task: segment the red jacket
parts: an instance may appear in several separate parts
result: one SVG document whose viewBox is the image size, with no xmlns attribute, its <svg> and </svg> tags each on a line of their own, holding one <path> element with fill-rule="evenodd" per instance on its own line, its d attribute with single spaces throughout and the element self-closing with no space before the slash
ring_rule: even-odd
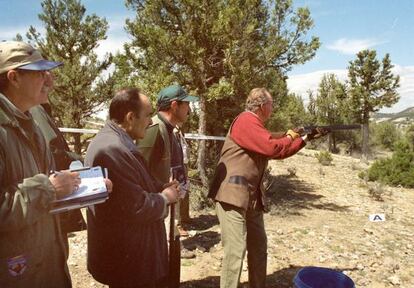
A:
<svg viewBox="0 0 414 288">
<path fill-rule="evenodd" d="M 265 200 L 264 189 L 262 183 L 264 172 L 267 166 L 268 159 L 282 159 L 291 156 L 305 146 L 305 142 L 300 138 L 296 139 L 292 141 L 290 137 L 284 137 L 277 139 L 272 138 L 271 133 L 266 129 L 258 116 L 251 112 L 243 112 L 233 122 L 221 151 L 221 155 L 209 193 L 209 197 L 213 198 L 216 201 L 227 203 L 245 209 L 264 209 Z"/>
<path fill-rule="evenodd" d="M 246 111 L 241 113 L 234 122 L 229 134 L 236 144 L 243 148 L 253 152 L 258 153 L 268 158 L 277 159 L 283 159 L 293 155 L 302 148 L 305 144 L 302 138 L 298 138 L 293 141 L 288 137 L 284 137 L 276 139 L 272 138 L 271 133 L 265 128 L 263 123 L 259 117 L 254 113 Z"/>
</svg>

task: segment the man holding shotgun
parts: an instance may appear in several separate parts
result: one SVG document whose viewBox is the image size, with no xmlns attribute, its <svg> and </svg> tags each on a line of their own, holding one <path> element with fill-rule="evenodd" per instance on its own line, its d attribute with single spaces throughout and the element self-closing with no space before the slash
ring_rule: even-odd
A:
<svg viewBox="0 0 414 288">
<path fill-rule="evenodd" d="M 265 88 L 255 88 L 249 94 L 246 103 L 246 110 L 237 116 L 230 128 L 221 152 L 220 158 L 208 196 L 216 201 L 216 212 L 219 219 L 221 231 L 221 238 L 224 249 L 220 283 L 220 288 L 237 288 L 239 283 L 243 260 L 247 249 L 249 281 L 249 287 L 260 288 L 265 288 L 267 261 L 267 240 L 263 218 L 263 213 L 265 209 L 265 198 L 262 180 L 269 159 L 282 159 L 293 155 L 306 145 L 306 141 L 320 137 L 327 132 L 322 129 L 315 128 L 311 133 L 301 137 L 302 129 L 289 130 L 284 134 L 271 133 L 264 126 L 264 122 L 269 119 L 273 109 L 273 100 L 271 95 Z"/>
</svg>

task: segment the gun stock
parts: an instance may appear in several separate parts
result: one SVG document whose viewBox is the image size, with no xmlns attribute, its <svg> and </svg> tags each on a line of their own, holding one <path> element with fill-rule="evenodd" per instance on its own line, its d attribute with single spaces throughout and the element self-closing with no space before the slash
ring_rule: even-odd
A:
<svg viewBox="0 0 414 288">
<path fill-rule="evenodd" d="M 317 128 L 321 128 L 328 131 L 329 132 L 339 131 L 346 130 L 354 130 L 362 128 L 360 124 L 343 125 L 345 124 L 339 124 L 337 125 L 330 125 L 322 126 L 316 125 L 304 126 L 304 133 L 303 131 L 302 136 L 304 135 L 313 133 L 313 131 Z"/>
<path fill-rule="evenodd" d="M 171 204 L 170 214 L 169 244 L 169 271 L 168 288 L 179 288 L 180 284 L 180 274 L 181 258 L 180 235 L 175 235 L 175 204 Z"/>
</svg>

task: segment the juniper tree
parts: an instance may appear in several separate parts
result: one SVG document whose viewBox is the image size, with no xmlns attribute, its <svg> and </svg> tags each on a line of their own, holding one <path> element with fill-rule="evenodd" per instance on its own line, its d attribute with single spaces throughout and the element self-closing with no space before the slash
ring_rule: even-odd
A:
<svg viewBox="0 0 414 288">
<path fill-rule="evenodd" d="M 334 74 L 325 74 L 322 78 L 315 99 L 311 99 L 314 101 L 316 118 L 318 123 L 326 125 L 343 124 L 347 113 L 346 96 L 346 89 L 345 84 L 341 83 Z M 329 152 L 336 152 L 336 139 L 334 133 L 329 133 L 328 140 Z"/>
<path fill-rule="evenodd" d="M 313 57 L 320 44 L 318 38 L 306 36 L 313 24 L 309 10 L 305 8 L 293 9 L 291 0 L 273 0 L 269 1 L 249 0 L 245 1 L 237 0 L 228 1 L 220 0 L 178 0 L 174 1 L 156 0 L 151 1 L 139 0 L 126 0 L 127 6 L 137 12 L 135 19 L 126 21 L 126 29 L 131 36 L 132 42 L 125 46 L 125 59 L 130 65 L 124 65 L 118 71 L 126 70 L 132 65 L 135 69 L 135 81 L 139 82 L 149 94 L 154 94 L 164 86 L 174 82 L 186 86 L 189 91 L 199 96 L 198 132 L 202 134 L 213 133 L 224 134 L 234 116 L 241 111 L 248 92 L 255 87 L 267 87 L 275 97 L 275 102 L 287 95 L 286 82 L 286 73 L 293 65 L 302 64 Z M 207 186 L 205 163 L 206 143 L 201 141 L 198 151 L 198 168 L 203 185 Z"/>
<path fill-rule="evenodd" d="M 362 151 L 363 157 L 367 158 L 369 151 L 369 127 L 370 113 L 379 111 L 382 107 L 389 107 L 398 102 L 399 98 L 397 91 L 399 84 L 399 76 L 394 76 L 391 70 L 393 67 L 389 54 L 385 55 L 381 62 L 376 59 L 376 50 L 364 50 L 356 54 L 357 58 L 349 63 L 348 74 L 350 89 L 350 108 L 356 121 L 363 125 L 362 138 Z"/>
<path fill-rule="evenodd" d="M 112 95 L 113 84 L 110 77 L 105 78 L 103 74 L 112 62 L 112 56 L 108 53 L 101 61 L 94 51 L 98 46 L 100 41 L 106 39 L 106 33 L 108 29 L 108 24 L 106 20 L 93 14 L 87 16 L 85 7 L 77 0 L 44 0 L 41 2 L 42 12 L 38 16 L 43 23 L 45 30 L 44 36 L 32 26 L 26 35 L 30 42 L 35 44 L 46 58 L 63 62 L 64 66 L 53 71 L 55 78 L 55 88 L 49 97 L 55 113 L 61 124 L 68 127 L 83 128 L 85 124 L 84 120 L 94 114 Z M 74 134 L 75 151 L 81 154 L 81 134 Z"/>
</svg>

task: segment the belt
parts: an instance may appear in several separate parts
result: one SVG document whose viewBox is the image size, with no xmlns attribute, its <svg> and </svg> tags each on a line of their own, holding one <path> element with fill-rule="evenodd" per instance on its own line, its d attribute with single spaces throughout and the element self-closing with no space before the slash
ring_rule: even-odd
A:
<svg viewBox="0 0 414 288">
<path fill-rule="evenodd" d="M 228 182 L 228 183 L 237 184 L 241 185 L 248 186 L 248 182 L 246 178 L 244 176 L 240 176 L 236 175 L 238 176 L 230 176 Z"/>
</svg>

